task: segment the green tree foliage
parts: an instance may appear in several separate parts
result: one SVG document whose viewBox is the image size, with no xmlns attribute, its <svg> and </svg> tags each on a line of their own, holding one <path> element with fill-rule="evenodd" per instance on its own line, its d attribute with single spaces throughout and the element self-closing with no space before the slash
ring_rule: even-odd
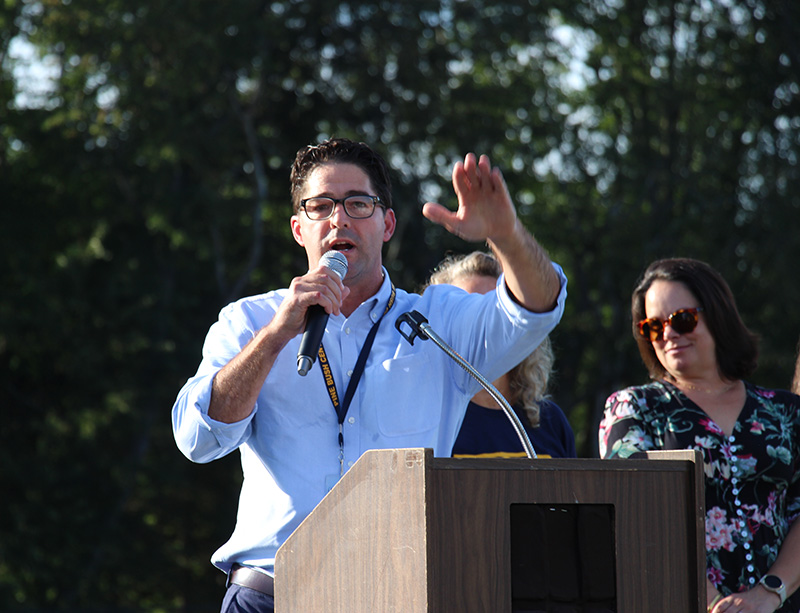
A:
<svg viewBox="0 0 800 613">
<path fill-rule="evenodd" d="M 754 379 L 767 386 L 788 387 L 800 324 L 796 310 L 785 307 L 799 299 L 795 266 L 799 256 L 800 204 L 797 193 L 799 116 L 797 67 L 800 60 L 789 32 L 798 21 L 798 7 L 791 3 L 630 2 L 583 2 L 576 17 L 593 43 L 586 61 L 586 89 L 569 100 L 558 150 L 562 187 L 548 199 L 564 205 L 551 224 L 570 234 L 573 244 L 557 254 L 570 273 L 571 293 L 566 320 L 557 333 L 562 387 L 559 399 L 573 410 L 573 422 L 581 422 L 584 454 L 592 447 L 603 400 L 612 390 L 647 379 L 630 336 L 630 293 L 646 264 L 659 257 L 688 256 L 706 260 L 722 272 L 731 285 L 747 324 L 762 336 L 761 367 Z"/>
<path fill-rule="evenodd" d="M 685 255 L 707 259 L 729 279 L 746 320 L 763 338 L 759 383 L 787 387 L 800 325 L 800 291 L 794 266 L 800 260 L 798 178 L 798 8 L 791 2 L 538 1 L 346 2 L 121 2 L 117 0 L 10 1 L 0 6 L 0 237 L 4 256 L 0 305 L 0 385 L 3 511 L 0 526 L 0 610 L 217 611 L 223 578 L 207 561 L 232 530 L 239 482 L 238 457 L 198 467 L 181 456 L 172 443 L 168 411 L 179 388 L 196 367 L 204 334 L 223 305 L 240 296 L 282 286 L 306 267 L 305 255 L 289 235 L 288 168 L 298 147 L 330 135 L 363 139 L 384 151 L 393 168 L 399 225 L 385 256 L 394 281 L 409 290 L 417 287 L 446 252 L 476 249 L 423 220 L 419 210 L 426 199 L 452 204 L 451 165 L 468 151 L 488 153 L 503 170 L 524 222 L 564 267 L 570 279 L 567 314 L 554 336 L 558 358 L 555 398 L 570 415 L 584 456 L 594 455 L 596 423 L 608 392 L 646 379 L 630 336 L 629 294 L 640 272 L 654 257 Z M 30 85 L 13 77 L 25 62 L 12 57 L 12 41 L 29 40 L 45 63 L 59 68 L 51 90 L 33 96 Z"/>
</svg>

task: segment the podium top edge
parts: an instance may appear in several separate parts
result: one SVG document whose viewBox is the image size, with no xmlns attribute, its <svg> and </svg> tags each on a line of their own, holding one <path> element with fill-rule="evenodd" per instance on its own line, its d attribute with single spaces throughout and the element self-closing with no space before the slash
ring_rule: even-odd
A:
<svg viewBox="0 0 800 613">
<path fill-rule="evenodd" d="M 446 469 L 522 470 L 533 469 L 557 470 L 561 468 L 580 468 L 584 470 L 604 470 L 612 467 L 616 470 L 685 470 L 688 464 L 703 465 L 702 454 L 696 450 L 660 450 L 637 453 L 628 458 L 601 459 L 597 458 L 482 458 L 465 458 L 435 457 L 431 448 L 398 448 L 396 449 L 377 449 L 369 450 L 363 455 L 400 455 L 404 464 L 427 465 L 431 468 Z"/>
</svg>

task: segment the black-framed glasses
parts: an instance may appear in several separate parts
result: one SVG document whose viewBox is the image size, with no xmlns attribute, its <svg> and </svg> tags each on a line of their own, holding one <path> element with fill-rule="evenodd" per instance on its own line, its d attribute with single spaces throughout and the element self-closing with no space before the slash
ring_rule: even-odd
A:
<svg viewBox="0 0 800 613">
<path fill-rule="evenodd" d="M 325 220 L 330 218 L 333 214 L 336 204 L 341 203 L 346 213 L 350 218 L 357 219 L 364 219 L 372 216 L 377 206 L 384 206 L 378 197 L 367 195 L 351 195 L 341 199 L 326 197 L 315 197 L 301 200 L 300 205 L 309 219 L 314 220 Z"/>
<path fill-rule="evenodd" d="M 651 341 L 655 341 L 662 337 L 665 326 L 668 325 L 678 334 L 685 334 L 691 332 L 696 328 L 698 321 L 698 313 L 703 311 L 702 307 L 679 309 L 670 315 L 665 322 L 657 318 L 649 318 L 638 322 L 637 327 L 639 335 Z"/>
</svg>

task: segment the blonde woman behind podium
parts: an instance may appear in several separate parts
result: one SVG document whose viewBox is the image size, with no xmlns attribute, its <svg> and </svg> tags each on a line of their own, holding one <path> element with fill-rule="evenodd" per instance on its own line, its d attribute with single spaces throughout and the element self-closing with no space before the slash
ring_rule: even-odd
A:
<svg viewBox="0 0 800 613">
<path fill-rule="evenodd" d="M 538 457 L 576 458 L 574 434 L 563 410 L 548 398 L 547 391 L 554 360 L 551 344 L 548 336 L 522 363 L 492 383 L 517 413 Z M 481 390 L 470 401 L 452 453 L 453 457 L 525 457 L 525 453 L 517 434 L 501 407 L 488 392 Z M 457 255 L 449 256 L 439 264 L 430 278 L 428 285 L 449 284 L 471 293 L 485 294 L 495 290 L 503 268 L 491 253 L 476 251 L 465 256 Z"/>
</svg>

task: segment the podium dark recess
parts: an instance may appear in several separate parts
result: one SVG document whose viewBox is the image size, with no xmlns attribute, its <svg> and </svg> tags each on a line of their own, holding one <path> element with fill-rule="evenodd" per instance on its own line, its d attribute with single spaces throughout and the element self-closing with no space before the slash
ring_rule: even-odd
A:
<svg viewBox="0 0 800 613">
<path fill-rule="evenodd" d="M 704 500 L 702 458 L 695 451 L 659 451 L 624 460 L 574 459 L 466 459 L 434 458 L 431 449 L 391 449 L 367 451 L 278 550 L 275 569 L 276 613 L 354 613 L 425 612 L 454 613 L 602 612 L 637 613 L 650 610 L 693 612 L 705 611 Z"/>
</svg>

